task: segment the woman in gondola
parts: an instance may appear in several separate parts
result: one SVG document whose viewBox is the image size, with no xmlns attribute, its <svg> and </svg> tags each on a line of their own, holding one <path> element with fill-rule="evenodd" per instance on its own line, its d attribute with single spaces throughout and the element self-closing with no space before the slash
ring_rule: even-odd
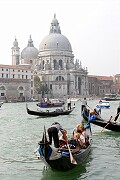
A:
<svg viewBox="0 0 120 180">
<path fill-rule="evenodd" d="M 62 131 L 62 135 L 59 139 L 60 148 L 61 147 L 67 147 L 68 138 L 67 137 L 67 132 L 68 131 L 64 130 Z"/>
</svg>

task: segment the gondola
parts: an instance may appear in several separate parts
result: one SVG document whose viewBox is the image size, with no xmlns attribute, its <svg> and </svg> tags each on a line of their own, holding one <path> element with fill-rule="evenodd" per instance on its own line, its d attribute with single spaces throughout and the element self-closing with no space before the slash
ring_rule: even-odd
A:
<svg viewBox="0 0 120 180">
<path fill-rule="evenodd" d="M 56 100 L 58 101 L 52 102 L 54 101 L 50 102 L 40 102 L 36 104 L 38 107 L 43 108 L 48 108 L 61 107 L 65 104 L 64 101 Z"/>
<path fill-rule="evenodd" d="M 120 123 L 117 123 L 115 122 L 111 119 L 107 120 L 109 121 L 103 119 L 98 115 L 97 117 L 97 115 L 89 117 L 85 114 L 85 112 L 82 113 L 83 118 L 87 121 L 89 120 L 91 123 L 99 126 L 112 131 L 120 132 Z"/>
<path fill-rule="evenodd" d="M 61 115 L 68 115 L 73 111 L 75 107 L 74 106 L 71 110 L 57 109 L 53 111 L 48 110 L 44 111 L 38 110 L 37 111 L 31 110 L 29 109 L 27 103 L 26 105 L 26 109 L 28 114 L 31 115 L 39 116 L 44 117 L 53 117 Z"/>
<path fill-rule="evenodd" d="M 67 148 L 56 148 L 48 144 L 50 143 L 47 141 L 46 132 L 44 129 L 42 141 L 38 142 L 39 146 L 35 152 L 34 152 L 36 155 L 38 159 L 42 160 L 45 164 L 46 165 L 51 168 L 60 171 L 67 171 L 74 168 L 79 165 L 83 163 L 88 156 L 91 150 L 92 140 L 92 135 L 91 128 L 88 128 L 91 130 L 87 130 L 90 132 L 88 143 L 87 146 L 78 150 L 74 149 L 69 149 L 71 148 L 71 144 L 67 144 Z"/>
</svg>

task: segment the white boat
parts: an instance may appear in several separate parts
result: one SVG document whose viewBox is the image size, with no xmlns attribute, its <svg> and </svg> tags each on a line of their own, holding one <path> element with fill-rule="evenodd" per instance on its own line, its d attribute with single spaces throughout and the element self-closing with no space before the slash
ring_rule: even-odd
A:
<svg viewBox="0 0 120 180">
<path fill-rule="evenodd" d="M 80 98 L 71 98 L 71 102 L 76 102 L 80 100 Z"/>
<path fill-rule="evenodd" d="M 100 101 L 102 102 L 98 102 L 100 103 L 95 106 L 98 108 L 106 108 L 106 109 L 110 108 L 110 103 L 107 101 Z"/>
</svg>

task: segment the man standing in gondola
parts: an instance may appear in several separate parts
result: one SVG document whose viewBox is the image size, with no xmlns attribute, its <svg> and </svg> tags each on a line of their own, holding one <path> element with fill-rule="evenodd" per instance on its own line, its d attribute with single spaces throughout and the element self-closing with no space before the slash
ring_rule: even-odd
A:
<svg viewBox="0 0 120 180">
<path fill-rule="evenodd" d="M 119 116 L 120 112 L 120 102 L 119 105 L 117 109 L 117 113 L 114 121 L 116 122 Z"/>
<path fill-rule="evenodd" d="M 71 110 L 71 100 L 69 96 L 67 99 L 67 106 L 68 110 Z"/>
<path fill-rule="evenodd" d="M 59 143 L 59 138 L 58 134 L 60 130 L 62 134 L 64 133 L 64 129 L 62 127 L 58 122 L 54 122 L 51 126 L 52 127 L 48 128 L 47 132 L 48 130 L 49 142 L 50 146 L 52 143 L 52 137 L 54 141 L 54 146 L 57 148 L 59 148 L 60 144 Z"/>
<path fill-rule="evenodd" d="M 85 96 L 82 102 L 81 111 L 81 115 L 83 111 L 87 104 L 87 100 Z"/>
</svg>

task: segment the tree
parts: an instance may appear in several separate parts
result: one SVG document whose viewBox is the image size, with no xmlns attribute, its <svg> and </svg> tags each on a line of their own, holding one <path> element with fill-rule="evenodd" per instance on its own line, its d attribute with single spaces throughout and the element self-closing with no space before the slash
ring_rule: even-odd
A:
<svg viewBox="0 0 120 180">
<path fill-rule="evenodd" d="M 44 94 L 48 94 L 49 89 L 48 88 L 45 83 L 40 81 L 40 79 L 36 74 L 34 77 L 34 90 L 36 94 L 42 94 L 42 97 L 44 97 Z"/>
<path fill-rule="evenodd" d="M 34 77 L 34 89 L 35 93 L 40 94 L 41 92 L 41 83 L 40 79 L 36 74 Z"/>
</svg>

